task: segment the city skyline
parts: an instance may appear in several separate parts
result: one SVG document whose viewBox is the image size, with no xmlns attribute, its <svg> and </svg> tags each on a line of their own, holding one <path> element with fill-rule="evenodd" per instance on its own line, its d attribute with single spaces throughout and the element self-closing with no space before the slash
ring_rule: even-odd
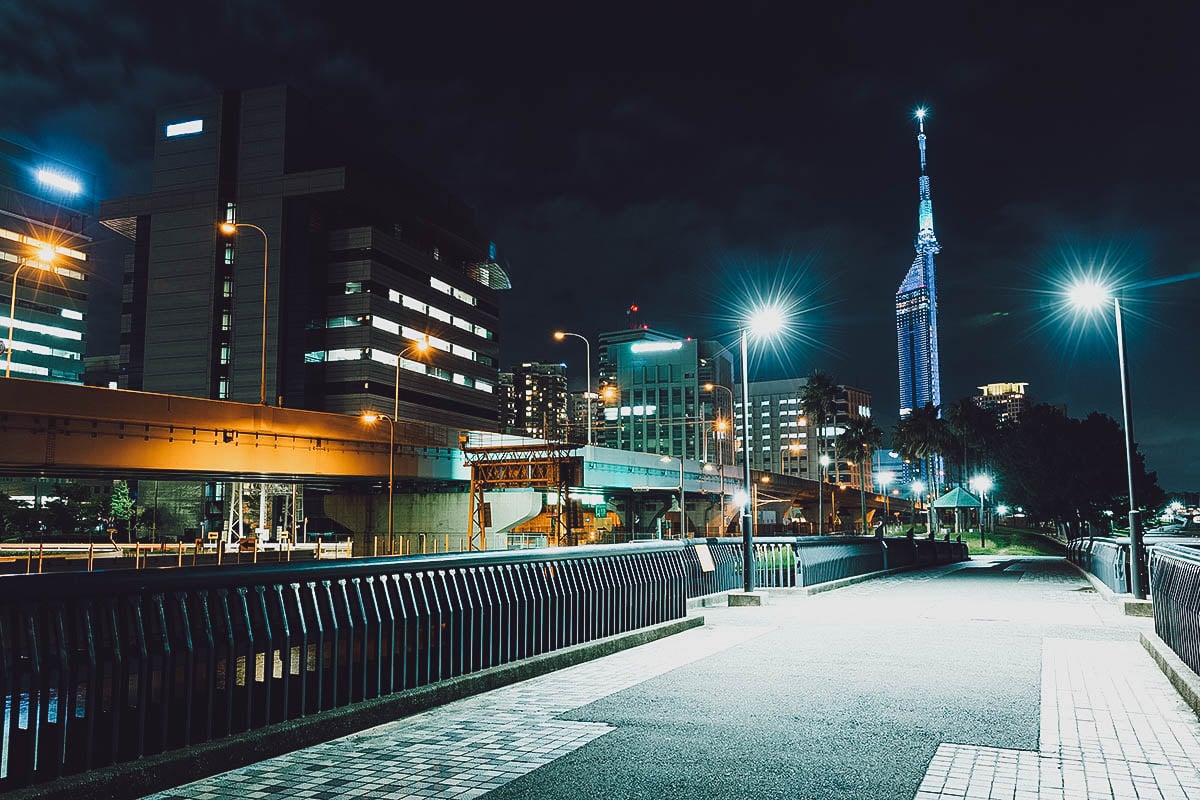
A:
<svg viewBox="0 0 1200 800">
<path fill-rule="evenodd" d="M 1195 12 L 1080 16 L 1067 9 L 1041 10 L 1035 26 L 1018 14 L 997 14 L 985 24 L 960 13 L 924 15 L 919 28 L 904 9 L 866 7 L 820 17 L 768 6 L 718 19 L 698 9 L 682 21 L 665 11 L 645 12 L 635 30 L 620 17 L 569 21 L 548 15 L 516 23 L 498 11 L 482 12 L 461 26 L 435 9 L 412 10 L 410 30 L 456 30 L 453 43 L 434 35 L 396 50 L 387 30 L 371 30 L 321 3 L 282 11 L 264 3 L 211 15 L 57 2 L 5 17 L 10 108 L 0 135 L 97 175 L 99 199 L 143 192 L 149 187 L 148 135 L 155 109 L 229 88 L 290 84 L 354 110 L 343 123 L 364 139 L 383 142 L 474 206 L 505 258 L 515 286 L 501 308 L 501 368 L 523 361 L 566 361 L 573 377 L 583 373 L 581 355 L 556 348 L 550 333 L 564 325 L 589 336 L 624 327 L 626 307 L 638 303 L 646 324 L 684 336 L 729 339 L 744 295 L 787 288 L 803 310 L 786 358 L 762 362 L 754 379 L 802 375 L 816 368 L 873 392 L 882 428 L 896 407 L 893 303 L 899 247 L 911 238 L 911 111 L 928 103 L 938 136 L 939 226 L 955 255 L 939 281 L 943 402 L 950 403 L 990 380 L 1031 381 L 1040 401 L 1064 404 L 1073 417 L 1097 410 L 1121 418 L 1113 332 L 1077 326 L 1057 313 L 1056 282 L 1092 261 L 1135 286 L 1195 273 L 1189 230 L 1197 168 L 1187 157 L 1195 117 L 1185 87 L 1195 61 L 1183 37 Z M 1194 489 L 1197 473 L 1187 457 L 1200 435 L 1177 401 L 1197 387 L 1176 346 L 1195 337 L 1196 282 L 1138 289 L 1126 304 L 1136 438 L 1165 489 Z M 115 350 L 117 313 L 104 319 L 103 303 L 120 297 L 120 262 L 91 278 L 93 353 Z M 228 55 L 218 60 L 206 43 L 220 38 Z M 789 31 L 814 31 L 799 49 Z M 936 44 L 913 49 L 914 35 Z M 303 65 L 286 53 L 311 52 Z"/>
</svg>

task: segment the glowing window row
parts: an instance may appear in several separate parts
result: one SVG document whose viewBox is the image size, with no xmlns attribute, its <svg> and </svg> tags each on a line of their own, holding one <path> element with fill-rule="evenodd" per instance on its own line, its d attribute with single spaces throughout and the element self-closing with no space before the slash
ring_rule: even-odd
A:
<svg viewBox="0 0 1200 800">
<path fill-rule="evenodd" d="M 468 347 L 442 339 L 375 315 L 371 317 L 371 326 L 389 333 L 402 336 L 414 342 L 426 341 L 430 347 L 457 356 L 489 365 L 493 364 L 492 359 Z M 344 315 L 330 318 L 326 321 L 326 327 L 331 329 L 347 327 L 356 327 L 364 324 L 361 317 Z"/>
<path fill-rule="evenodd" d="M 487 340 L 493 339 L 495 334 L 483 326 L 471 323 L 470 321 L 452 314 L 420 300 L 403 294 L 395 290 L 389 290 L 389 301 L 401 304 L 404 307 L 467 331 Z"/>
<path fill-rule="evenodd" d="M 6 317 L 0 317 L 0 326 L 7 327 L 11 324 L 13 328 L 55 337 L 80 341 L 83 337 L 83 332 L 30 322 L 19 319 L 11 320 Z"/>
<path fill-rule="evenodd" d="M 305 354 L 305 363 L 326 363 L 369 359 L 395 368 L 398 357 L 402 369 L 443 380 L 491 394 L 495 387 L 489 382 L 459 373 L 450 371 L 419 361 L 411 360 L 398 355 L 368 348 L 344 348 L 325 351 L 310 351 Z"/>
<path fill-rule="evenodd" d="M 452 296 L 461 301 L 473 306 L 477 305 L 477 299 L 472 295 L 436 278 L 431 276 L 430 282 L 431 287 L 440 292 Z"/>
<path fill-rule="evenodd" d="M 11 240 L 28 246 L 36 250 L 47 246 L 52 247 L 56 254 L 67 256 L 82 261 L 88 260 L 86 254 L 64 245 L 55 245 L 50 242 L 45 242 L 36 238 L 0 227 L 0 238 Z M 17 261 L 20 257 L 7 253 L 3 253 L 4 260 Z"/>
</svg>

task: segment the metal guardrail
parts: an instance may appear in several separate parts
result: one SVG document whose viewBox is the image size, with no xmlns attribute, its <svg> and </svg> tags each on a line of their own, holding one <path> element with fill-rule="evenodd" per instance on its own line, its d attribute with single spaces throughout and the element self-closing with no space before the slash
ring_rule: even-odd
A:
<svg viewBox="0 0 1200 800">
<path fill-rule="evenodd" d="M 1170 543 L 1157 545 L 1150 549 L 1149 560 L 1150 590 L 1154 599 L 1153 611 L 1156 634 L 1169 645 L 1193 672 L 1200 672 L 1200 553 L 1193 547 Z"/>
<path fill-rule="evenodd" d="M 0 792 L 227 737 L 684 616 L 686 599 L 742 586 L 741 539 L 710 539 L 621 545 L 297 563 L 272 562 L 228 568 L 114 570 L 71 574 L 14 575 L 0 578 L 0 696 L 6 700 L 0 725 Z M 884 568 L 964 560 L 966 545 L 942 541 L 856 537 L 770 537 L 755 540 L 756 584 L 763 587 L 805 586 Z M 712 559 L 700 559 L 701 544 Z"/>
<path fill-rule="evenodd" d="M 0 580 L 0 695 L 6 699 L 0 733 L 0 792 L 237 734 L 686 615 L 683 544 L 667 542 L 619 546 L 246 566 L 236 570 L 202 568 L 8 576 Z"/>
<path fill-rule="evenodd" d="M 1129 551 L 1128 540 L 1083 538 L 1078 538 L 1067 542 L 1067 559 L 1093 575 L 1112 591 L 1118 594 L 1130 592 L 1129 577 Z"/>
<path fill-rule="evenodd" d="M 965 543 L 940 540 L 851 536 L 834 536 L 818 537 L 756 537 L 754 541 L 756 570 L 755 585 L 762 588 L 809 586 L 890 568 L 936 565 L 967 560 L 968 549 Z M 685 551 L 685 562 L 688 566 L 689 598 L 742 587 L 742 539 L 736 538 L 688 539 L 693 544 L 705 544 L 712 555 L 715 571 L 707 573 L 698 573 L 700 561 L 693 548 Z"/>
</svg>

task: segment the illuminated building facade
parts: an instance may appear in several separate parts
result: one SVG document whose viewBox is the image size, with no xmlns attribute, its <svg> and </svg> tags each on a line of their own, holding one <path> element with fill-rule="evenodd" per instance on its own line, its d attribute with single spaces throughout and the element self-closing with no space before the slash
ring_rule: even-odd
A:
<svg viewBox="0 0 1200 800">
<path fill-rule="evenodd" d="M 753 382 L 749 384 L 751 405 L 750 424 L 752 440 L 750 450 L 752 468 L 815 480 L 821 477 L 820 460 L 821 437 L 818 430 L 806 417 L 800 400 L 807 378 Z M 863 390 L 838 384 L 830 418 L 824 434 L 825 454 L 830 457 L 830 465 L 826 468 L 824 477 L 828 481 L 858 486 L 860 465 L 847 459 L 837 446 L 836 437 L 842 433 L 850 419 L 871 418 L 871 394 Z M 736 405 L 740 431 L 741 400 L 739 391 Z"/>
<path fill-rule="evenodd" d="M 729 438 L 714 438 L 713 424 L 719 410 L 728 409 L 727 395 L 723 391 L 707 392 L 703 387 L 708 383 L 729 388 L 732 383 L 732 362 L 716 343 L 676 337 L 647 327 L 600 333 L 598 338 L 600 402 L 603 406 L 603 423 L 594 433 L 595 444 L 620 449 L 716 462 L 719 454 L 712 448 L 728 448 Z M 725 449 L 723 463 L 732 463 L 732 453 Z"/>
<path fill-rule="evenodd" d="M 899 415 L 902 419 L 928 404 L 941 405 L 938 347 L 937 300 L 934 257 L 941 251 L 934 230 L 929 177 L 926 173 L 926 138 L 923 125 L 925 112 L 923 108 L 917 112 L 919 124 L 918 142 L 921 168 L 919 180 L 919 224 L 915 243 L 916 255 L 896 295 L 896 325 L 897 331 L 900 399 Z"/>
<path fill-rule="evenodd" d="M 1027 382 L 1019 382 L 1005 383 L 993 383 L 978 387 L 982 391 L 980 395 L 972 397 L 972 401 L 979 407 L 993 411 L 999 423 L 1003 425 L 1015 424 L 1031 405 L 1031 400 L 1026 391 Z"/>
<path fill-rule="evenodd" d="M 89 264 L 84 248 L 91 241 L 88 227 L 95 219 L 94 178 L 78 169 L 12 143 L 0 140 L 0 369 L 9 368 L 12 377 L 74 383 L 83 383 Z M 41 253 L 52 247 L 54 256 L 46 261 Z"/>
<path fill-rule="evenodd" d="M 396 163 L 389 154 L 345 138 L 339 114 L 324 113 L 285 87 L 238 91 L 162 110 L 157 115 L 151 192 L 103 203 L 102 222 L 135 242 L 125 273 L 121 347 L 122 387 L 258 403 L 261 389 L 264 289 L 266 310 L 265 402 L 292 407 L 355 414 L 371 408 L 391 414 L 399 374 L 399 417 L 483 430 L 497 430 L 499 292 L 510 287 L 507 275 L 496 262 L 495 246 L 476 228 L 472 211 L 424 178 Z M 220 222 L 239 224 L 235 236 L 220 233 Z M 413 344 L 425 341 L 430 347 L 419 354 Z"/>
<path fill-rule="evenodd" d="M 559 363 L 526 362 L 519 365 L 510 373 L 502 373 L 500 384 L 511 387 L 511 400 L 507 402 L 502 394 L 501 402 L 512 406 L 501 409 L 501 417 L 505 426 L 500 432 L 553 441 L 567 441 L 570 433 L 568 421 L 568 397 L 566 365 Z"/>
</svg>

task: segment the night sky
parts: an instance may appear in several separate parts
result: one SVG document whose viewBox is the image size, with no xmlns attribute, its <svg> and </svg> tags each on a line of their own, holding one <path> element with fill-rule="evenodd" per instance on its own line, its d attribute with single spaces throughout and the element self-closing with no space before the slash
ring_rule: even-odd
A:
<svg viewBox="0 0 1200 800">
<path fill-rule="evenodd" d="M 1200 184 L 1195 3 L 1143 4 L 1131 11 L 1088 1 L 1027 8 L 965 3 L 830 3 L 815 12 L 793 3 L 671 4 L 672 12 L 619 4 L 390 5 L 387 14 L 357 3 L 255 2 L 203 4 L 204 13 L 148 4 L 43 0 L 0 4 L 0 75 L 5 103 L 0 135 L 94 172 L 101 198 L 148 191 L 155 108 L 232 88 L 290 83 L 337 110 L 347 130 L 377 142 L 438 180 L 473 206 L 499 246 L 515 287 L 502 301 L 502 365 L 524 360 L 566 361 L 582 387 L 582 345 L 549 338 L 558 326 L 587 335 L 627 326 L 626 307 L 637 302 L 643 324 L 684 335 L 728 338 L 747 299 L 783 291 L 796 305 L 792 337 L 754 367 L 755 379 L 803 375 L 816 368 L 873 393 L 878 424 L 890 431 L 898 403 L 893 296 L 913 257 L 919 167 L 912 110 L 926 104 L 929 159 L 937 234 L 942 392 L 947 405 L 992 381 L 1028 381 L 1035 400 L 1065 404 L 1073 417 L 1097 410 L 1121 418 L 1113 324 L 1074 325 L 1062 314 L 1055 284 L 1092 263 L 1127 286 L 1127 336 L 1137 439 L 1166 490 L 1200 490 L 1193 455 L 1200 452 L 1196 350 L 1200 280 L 1145 285 L 1198 272 Z M 120 266 L 115 260 L 93 278 L 92 353 L 116 352 Z"/>
</svg>

